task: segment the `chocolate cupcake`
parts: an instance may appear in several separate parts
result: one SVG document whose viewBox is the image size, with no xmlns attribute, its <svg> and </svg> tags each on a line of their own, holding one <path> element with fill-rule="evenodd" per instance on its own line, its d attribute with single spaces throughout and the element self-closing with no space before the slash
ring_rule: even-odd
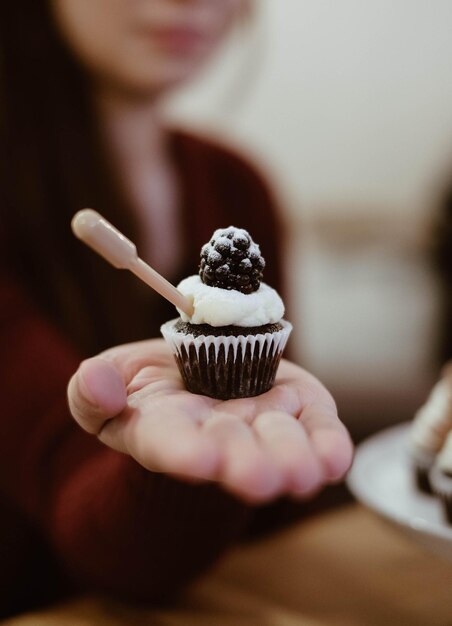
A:
<svg viewBox="0 0 452 626">
<path fill-rule="evenodd" d="M 265 264 L 258 245 L 254 243 L 247 231 L 232 227 L 215 231 L 210 241 L 202 248 L 199 274 L 186 278 L 178 285 L 178 289 L 193 301 L 194 312 L 191 318 L 179 310 L 181 317 L 168 322 L 161 327 L 162 334 L 173 350 L 177 364 L 186 387 L 189 391 L 223 400 L 253 396 L 266 392 L 272 387 L 283 351 L 292 328 L 291 324 L 283 319 L 284 305 L 277 292 L 262 281 Z"/>
<path fill-rule="evenodd" d="M 430 473 L 436 457 L 435 453 L 421 448 L 412 446 L 409 451 L 409 455 L 412 468 L 414 481 L 417 489 L 426 494 L 430 495 L 433 493 L 430 479 Z"/>
<path fill-rule="evenodd" d="M 433 493 L 439 497 L 443 505 L 445 518 L 452 525 L 452 432 L 447 436 L 445 444 L 438 455 L 430 474 L 430 482 L 432 487 Z"/>
<path fill-rule="evenodd" d="M 452 428 L 452 390 L 450 377 L 446 372 L 444 377 L 436 384 L 426 402 L 415 415 L 410 432 L 409 452 L 415 481 L 418 488 L 425 493 L 432 493 L 432 487 L 430 483 L 430 473 L 438 453 L 441 449 L 449 432 Z"/>
</svg>

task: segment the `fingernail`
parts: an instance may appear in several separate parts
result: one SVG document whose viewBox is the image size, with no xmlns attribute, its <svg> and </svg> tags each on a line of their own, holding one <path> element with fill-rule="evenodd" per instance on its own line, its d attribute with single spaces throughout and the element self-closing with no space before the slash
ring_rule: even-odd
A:
<svg viewBox="0 0 452 626">
<path fill-rule="evenodd" d="M 83 363 L 79 369 L 78 376 L 78 384 L 79 390 L 84 400 L 88 403 L 95 409 L 99 408 L 99 404 L 85 380 L 83 372 Z"/>
</svg>

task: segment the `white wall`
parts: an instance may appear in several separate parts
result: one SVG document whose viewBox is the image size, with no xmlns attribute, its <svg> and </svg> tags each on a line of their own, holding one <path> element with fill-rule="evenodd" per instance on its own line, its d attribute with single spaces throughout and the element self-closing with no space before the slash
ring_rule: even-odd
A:
<svg viewBox="0 0 452 626">
<path fill-rule="evenodd" d="M 437 312 L 437 296 L 425 258 L 421 232 L 435 203 L 437 190 L 452 167 L 452 1 L 444 0 L 257 0 L 258 17 L 244 41 L 237 40 L 204 79 L 172 105 L 172 117 L 224 134 L 269 165 L 296 232 L 289 259 L 303 270 L 291 277 L 298 332 L 296 338 L 305 362 L 340 394 L 358 397 L 371 387 L 386 407 L 419 402 L 431 381 L 430 364 Z M 349 223 L 357 234 L 343 237 Z"/>
</svg>

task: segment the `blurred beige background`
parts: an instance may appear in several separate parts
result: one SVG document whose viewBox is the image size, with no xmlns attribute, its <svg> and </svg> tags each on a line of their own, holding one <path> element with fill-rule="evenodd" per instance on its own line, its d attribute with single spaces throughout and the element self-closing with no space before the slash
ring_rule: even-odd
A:
<svg viewBox="0 0 452 626">
<path fill-rule="evenodd" d="M 291 292 L 291 309 L 295 324 L 295 348 L 300 361 L 325 381 L 333 391 L 348 422 L 358 431 L 370 430 L 392 421 L 408 418 L 424 398 L 437 373 L 434 357 L 439 303 L 437 287 L 428 259 L 428 231 L 440 190 L 452 174 L 452 36 L 452 1 L 442 0 L 256 0 L 254 20 L 234 35 L 224 54 L 190 90 L 176 95 L 167 107 L 170 119 L 221 135 L 255 159 L 271 178 L 290 226 L 291 242 L 287 260 Z"/>
</svg>

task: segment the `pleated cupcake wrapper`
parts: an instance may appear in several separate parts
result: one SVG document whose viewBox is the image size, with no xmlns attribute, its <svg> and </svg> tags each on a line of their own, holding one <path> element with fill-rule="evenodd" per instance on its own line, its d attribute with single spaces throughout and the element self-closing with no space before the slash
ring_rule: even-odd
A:
<svg viewBox="0 0 452 626">
<path fill-rule="evenodd" d="M 446 518 L 449 524 L 452 524 L 452 477 L 445 474 L 435 465 L 430 472 L 430 481 L 433 493 L 439 498 L 442 504 L 445 518 Z"/>
<path fill-rule="evenodd" d="M 176 331 L 174 327 L 177 320 L 172 320 L 161 327 L 162 334 L 173 351 L 183 379 L 188 390 L 220 399 L 228 399 L 258 395 L 270 389 L 273 384 L 279 362 L 292 328 L 289 322 L 281 320 L 282 329 L 273 333 L 265 333 L 253 335 L 225 336 L 201 335 L 197 337 Z"/>
<path fill-rule="evenodd" d="M 190 346 L 194 346 L 198 358 L 202 346 L 206 351 L 207 362 L 209 362 L 211 352 L 210 347 L 213 346 L 215 358 L 217 361 L 221 346 L 224 346 L 225 354 L 229 354 L 231 346 L 234 357 L 236 361 L 240 345 L 242 356 L 246 353 L 247 346 L 251 346 L 251 353 L 255 354 L 256 345 L 258 350 L 258 357 L 274 355 L 278 352 L 282 352 L 284 349 L 293 326 L 288 322 L 283 320 L 279 323 L 284 327 L 279 331 L 254 335 L 225 336 L 201 335 L 196 337 L 193 335 L 180 333 L 174 330 L 175 323 L 178 321 L 178 318 L 162 325 L 161 330 L 162 334 L 175 353 L 180 353 L 182 345 L 188 353 Z"/>
<path fill-rule="evenodd" d="M 452 477 L 445 474 L 435 465 L 430 472 L 430 480 L 434 493 L 438 496 L 447 499 L 452 500 Z"/>
<path fill-rule="evenodd" d="M 413 470 L 416 485 L 419 490 L 424 493 L 429 494 L 433 493 L 430 477 L 430 471 L 434 463 L 436 457 L 435 453 L 428 450 L 422 449 L 417 446 L 411 444 L 408 449 L 408 454 Z"/>
</svg>

